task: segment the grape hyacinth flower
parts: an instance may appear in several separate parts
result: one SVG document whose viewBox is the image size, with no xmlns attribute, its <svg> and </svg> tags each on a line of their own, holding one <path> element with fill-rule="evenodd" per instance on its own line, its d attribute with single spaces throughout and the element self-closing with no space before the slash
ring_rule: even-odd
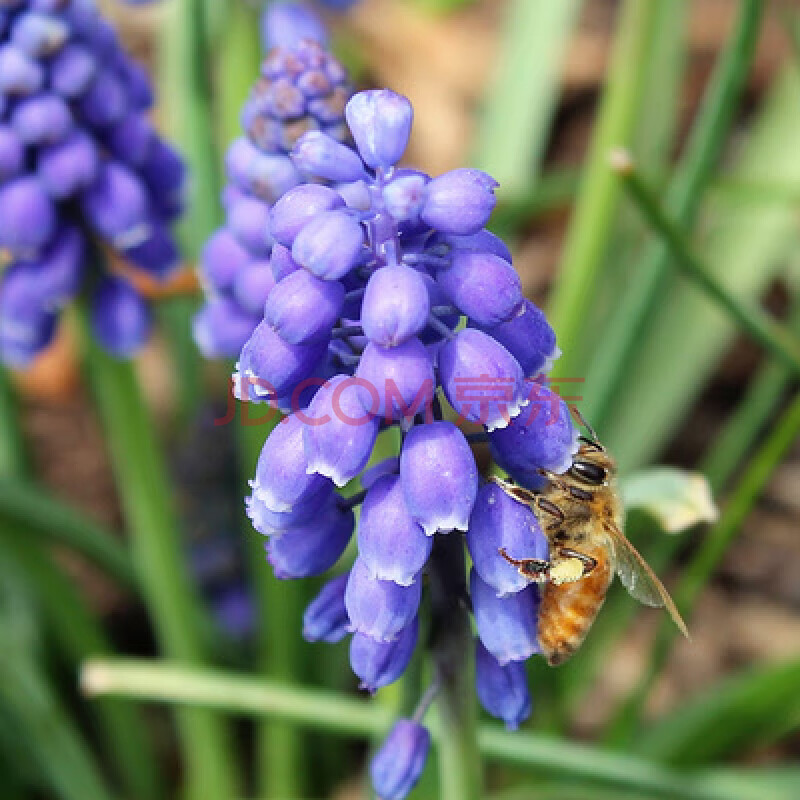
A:
<svg viewBox="0 0 800 800">
<path fill-rule="evenodd" d="M 323 210 L 334 211 L 345 204 L 339 193 L 324 186 L 337 178 L 309 185 L 301 158 L 292 159 L 289 155 L 300 137 L 311 132 L 325 133 L 325 142 L 337 146 L 336 155 L 349 154 L 351 162 L 359 162 L 355 153 L 340 143 L 345 139 L 344 106 L 350 95 L 346 72 L 326 49 L 327 34 L 323 23 L 311 8 L 297 3 L 270 2 L 264 10 L 262 32 L 269 51 L 262 65 L 260 77 L 241 113 L 243 135 L 230 146 L 226 160 L 228 184 L 222 196 L 226 219 L 224 226 L 210 239 L 201 259 L 201 272 L 207 301 L 194 320 L 194 338 L 206 358 L 235 358 L 260 322 L 274 286 L 289 273 L 298 269 L 286 242 L 293 242 L 305 218 Z M 333 320 L 319 319 L 320 329 L 328 328 L 338 315 L 338 292 L 323 286 L 297 285 L 281 287 L 272 313 L 287 318 L 287 327 L 280 332 L 292 345 L 315 320 L 317 298 L 326 306 L 319 313 L 333 313 Z M 288 293 L 309 310 L 309 319 L 303 320 L 300 306 L 290 314 L 285 311 Z M 331 237 L 340 234 L 335 219 L 320 223 Z M 322 247 L 321 239 L 305 236 L 307 247 Z M 298 186 L 303 190 L 283 200 L 286 192 Z M 352 247 L 361 246 L 354 233 L 351 228 Z"/>
<path fill-rule="evenodd" d="M 524 297 L 506 245 L 484 228 L 495 204 L 495 182 L 480 170 L 457 170 L 435 178 L 400 165 L 412 126 L 411 102 L 389 89 L 354 94 L 343 112 L 355 149 L 319 129 L 300 136 L 288 155 L 307 179 L 286 191 L 270 210 L 272 287 L 253 333 L 242 348 L 233 382 L 238 398 L 289 413 L 266 439 L 246 507 L 255 528 L 267 538 L 266 550 L 279 578 L 319 575 L 341 560 L 345 572 L 326 584 L 306 612 L 303 635 L 312 640 L 338 641 L 350 634 L 350 660 L 363 688 L 374 691 L 400 678 L 418 648 L 430 649 L 436 677 L 431 693 L 463 700 L 459 663 L 474 651 L 470 608 L 479 639 L 475 691 L 487 711 L 515 728 L 531 710 L 523 663 L 539 651 L 536 627 L 540 595 L 497 552 L 504 547 L 520 558 L 547 558 L 547 542 L 534 513 L 480 476 L 469 440 L 488 442 L 497 461 L 528 486 L 535 486 L 541 468 L 565 469 L 577 447 L 576 434 L 566 405 L 547 385 L 545 371 L 559 352 L 545 316 Z M 373 761 L 372 778 L 380 796 L 404 798 L 420 775 L 430 742 L 420 716 L 397 727 Z M 379 434 L 392 428 L 399 430 L 399 449 L 371 464 Z M 337 489 L 361 480 L 345 498 Z M 473 567 L 466 575 L 467 548 Z"/>
<path fill-rule="evenodd" d="M 0 266 L 0 362 L 23 367 L 48 345 L 57 327 L 60 310 L 82 292 L 89 300 L 91 329 L 98 342 L 117 358 L 130 358 L 149 337 L 151 315 L 147 303 L 127 278 L 107 274 L 93 254 L 108 249 L 128 264 L 161 281 L 178 263 L 178 253 L 168 228 L 181 209 L 186 170 L 179 156 L 160 138 L 147 119 L 153 96 L 145 73 L 123 51 L 115 33 L 90 0 L 22 1 L 3 4 L 3 24 L 0 30 L 0 152 L 0 248 L 5 266 Z"/>
</svg>

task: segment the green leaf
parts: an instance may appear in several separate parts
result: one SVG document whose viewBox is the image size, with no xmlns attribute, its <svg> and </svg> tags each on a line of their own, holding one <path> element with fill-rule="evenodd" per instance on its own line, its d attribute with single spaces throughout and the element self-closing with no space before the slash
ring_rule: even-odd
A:
<svg viewBox="0 0 800 800">
<path fill-rule="evenodd" d="M 488 172 L 500 183 L 500 197 L 518 196 L 536 183 L 540 166 L 551 128 L 560 88 L 561 68 L 566 48 L 583 0 L 561 0 L 555 3 L 531 2 L 527 0 L 512 0 L 508 7 L 496 73 L 487 90 L 477 132 L 474 159 L 475 166 Z"/>
<path fill-rule="evenodd" d="M 0 479 L 0 519 L 6 524 L 14 524 L 24 528 L 29 535 L 33 535 L 45 542 L 64 544 L 85 557 L 124 586 L 131 588 L 135 586 L 136 582 L 129 554 L 113 533 L 104 529 L 77 511 L 60 502 L 44 491 L 22 481 Z"/>
<path fill-rule="evenodd" d="M 632 469 L 652 459 L 669 439 L 709 379 L 720 358 L 737 333 L 737 327 L 708 299 L 674 275 L 645 331 L 637 354 L 628 364 L 604 434 L 605 441 L 624 469 Z M 702 244 L 705 262 L 730 291 L 743 300 L 754 301 L 783 266 L 785 257 L 796 242 L 796 205 L 790 202 L 756 206 L 736 206 L 716 200 L 708 206 L 707 215 L 714 224 Z M 737 179 L 800 182 L 800 162 L 793 153 L 800 127 L 800 81 L 795 73 L 786 71 L 777 80 L 742 144 L 732 175 Z"/>
<path fill-rule="evenodd" d="M 800 661 L 793 661 L 781 665 L 758 668 L 705 690 L 696 700 L 684 703 L 672 713 L 639 734 L 632 743 L 633 750 L 642 755 L 677 765 L 698 765 L 732 757 L 769 745 L 800 726 Z"/>
<path fill-rule="evenodd" d="M 654 467 L 630 474 L 623 479 L 620 486 L 623 502 L 626 510 L 642 510 L 657 520 L 662 530 L 668 533 L 679 533 L 701 523 L 714 523 L 720 514 L 714 502 L 709 483 L 703 475 L 672 467 Z"/>
</svg>

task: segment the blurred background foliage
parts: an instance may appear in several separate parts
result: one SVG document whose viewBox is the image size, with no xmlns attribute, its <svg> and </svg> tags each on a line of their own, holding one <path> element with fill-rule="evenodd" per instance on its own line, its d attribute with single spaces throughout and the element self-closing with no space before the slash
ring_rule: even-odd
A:
<svg viewBox="0 0 800 800">
<path fill-rule="evenodd" d="M 517 735 L 481 726 L 478 740 L 487 763 L 485 796 L 522 799 L 667 798 L 789 800 L 800 796 L 800 473 L 798 372 L 800 153 L 800 10 L 794 2 L 750 0 L 361 0 L 346 14 L 332 18 L 335 47 L 362 86 L 387 85 L 409 96 L 417 112 L 409 161 L 434 174 L 467 163 L 491 171 L 502 185 L 493 227 L 511 242 L 527 295 L 548 309 L 564 354 L 555 375 L 621 463 L 637 507 L 628 517 L 628 533 L 668 582 L 690 623 L 693 641 L 676 641 L 666 620 L 637 606 L 617 585 L 580 654 L 558 671 L 537 663 L 530 673 L 536 706 L 532 721 Z M 241 498 L 266 426 L 216 425 L 228 405 L 226 366 L 201 364 L 187 325 L 198 298 L 193 263 L 219 218 L 220 172 L 226 145 L 238 131 L 238 110 L 256 76 L 260 57 L 256 6 L 240 0 L 177 0 L 136 8 L 103 2 L 130 51 L 158 77 L 157 123 L 180 146 L 193 171 L 191 206 L 181 233 L 187 268 L 166 288 L 143 287 L 159 300 L 159 330 L 135 365 L 116 363 L 87 343 L 77 315 L 29 371 L 0 374 L 0 770 L 3 798 L 362 797 L 364 752 L 406 702 L 402 686 L 382 690 L 370 705 L 357 695 L 342 647 L 320 651 L 299 639 L 301 609 L 315 586 L 277 587 L 264 561 L 260 542 L 242 519 Z M 704 474 L 709 484 L 661 470 L 637 472 L 657 462 Z M 439 798 L 435 766 L 429 767 L 415 796 Z M 709 517 L 708 484 L 722 512 L 712 525 L 693 524 Z M 662 536 L 678 513 L 690 527 L 678 536 Z"/>
</svg>

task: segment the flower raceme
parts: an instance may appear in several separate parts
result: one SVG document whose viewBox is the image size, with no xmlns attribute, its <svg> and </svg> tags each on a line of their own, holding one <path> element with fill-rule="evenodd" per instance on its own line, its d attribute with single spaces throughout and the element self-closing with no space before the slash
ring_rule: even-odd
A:
<svg viewBox="0 0 800 800">
<path fill-rule="evenodd" d="M 345 71 L 325 49 L 325 28 L 311 9 L 294 3 L 269 3 L 264 12 L 264 38 L 272 48 L 262 66 L 261 75 L 241 113 L 243 135 L 231 144 L 226 161 L 228 184 L 223 195 L 226 223 L 209 240 L 202 256 L 202 271 L 207 300 L 194 322 L 194 336 L 201 350 L 207 358 L 235 358 L 265 315 L 265 304 L 272 296 L 273 287 L 297 267 L 285 242 L 293 242 L 304 222 L 320 211 L 333 211 L 346 205 L 340 194 L 319 183 L 308 183 L 301 159 L 288 156 L 300 137 L 309 131 L 325 132 L 327 141 L 336 143 L 344 138 L 344 106 L 351 93 Z M 325 338 L 345 296 L 339 285 L 328 285 L 305 271 L 276 291 L 266 315 L 286 343 L 300 347 L 317 338 Z M 308 258 L 313 258 L 312 246 L 320 247 L 326 233 L 336 235 L 337 227 L 323 220 L 321 232 L 312 239 L 309 232 L 304 235 Z M 274 204 L 295 186 L 298 190 L 281 205 Z M 354 152 L 340 145 L 345 153 L 356 159 Z M 352 247 L 358 245 L 351 227 Z"/>
<path fill-rule="evenodd" d="M 164 278 L 179 260 L 168 226 L 181 210 L 185 169 L 180 157 L 155 133 L 147 118 L 153 97 L 147 76 L 122 50 L 115 33 L 89 0 L 40 1 L 20 0 L 0 4 L 0 244 L 6 266 L 0 266 L 0 362 L 24 366 L 51 341 L 61 308 L 84 290 L 89 295 L 93 336 L 116 358 L 130 357 L 149 336 L 150 314 L 147 303 L 128 280 L 106 274 L 90 256 L 92 248 L 107 248 L 155 278 Z"/>
<path fill-rule="evenodd" d="M 327 583 L 305 613 L 304 634 L 312 640 L 337 641 L 350 634 L 350 661 L 364 688 L 373 691 L 400 678 L 421 640 L 420 606 L 429 574 L 442 568 L 442 546 L 450 547 L 462 533 L 474 567 L 468 584 L 478 636 L 476 690 L 485 709 L 515 728 L 531 711 L 523 663 L 539 650 L 536 633 L 538 594 L 497 552 L 502 546 L 522 558 L 546 558 L 548 545 L 533 513 L 491 484 L 483 484 L 462 423 L 483 429 L 496 462 L 528 485 L 534 485 L 540 468 L 565 469 L 576 449 L 576 433 L 565 405 L 546 385 L 545 372 L 558 354 L 554 335 L 541 311 L 524 298 L 507 247 L 484 228 L 495 204 L 495 181 L 479 170 L 458 169 L 437 178 L 400 166 L 414 117 L 409 100 L 387 89 L 356 93 L 343 110 L 354 149 L 321 129 L 300 135 L 289 154 L 296 169 L 310 179 L 288 189 L 269 211 L 272 248 L 268 262 L 275 285 L 266 294 L 263 315 L 242 348 L 233 382 L 238 398 L 289 413 L 266 440 L 246 508 L 256 529 L 267 537 L 267 554 L 279 578 L 300 578 L 325 572 L 341 559 L 355 533 L 355 562 Z M 420 775 L 429 740 L 417 721 L 398 727 L 373 762 L 372 777 L 383 797 L 404 797 Z M 400 429 L 398 454 L 372 463 L 378 435 L 391 428 Z M 345 499 L 336 490 L 359 478 L 363 490 Z M 357 524 L 352 510 L 361 505 Z"/>
</svg>

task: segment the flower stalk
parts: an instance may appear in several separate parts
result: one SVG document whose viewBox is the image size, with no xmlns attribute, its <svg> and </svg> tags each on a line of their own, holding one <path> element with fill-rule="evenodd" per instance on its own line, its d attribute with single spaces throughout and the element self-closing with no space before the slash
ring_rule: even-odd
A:
<svg viewBox="0 0 800 800">
<path fill-rule="evenodd" d="M 437 538 L 431 556 L 430 581 L 430 601 L 432 617 L 432 644 L 436 675 L 440 687 L 436 702 L 437 716 L 441 734 L 438 747 L 439 775 L 440 779 L 439 796 L 444 800 L 479 800 L 482 796 L 482 765 L 476 737 L 476 711 L 474 699 L 473 639 L 468 617 L 466 573 L 463 542 L 456 531 Z"/>
</svg>

